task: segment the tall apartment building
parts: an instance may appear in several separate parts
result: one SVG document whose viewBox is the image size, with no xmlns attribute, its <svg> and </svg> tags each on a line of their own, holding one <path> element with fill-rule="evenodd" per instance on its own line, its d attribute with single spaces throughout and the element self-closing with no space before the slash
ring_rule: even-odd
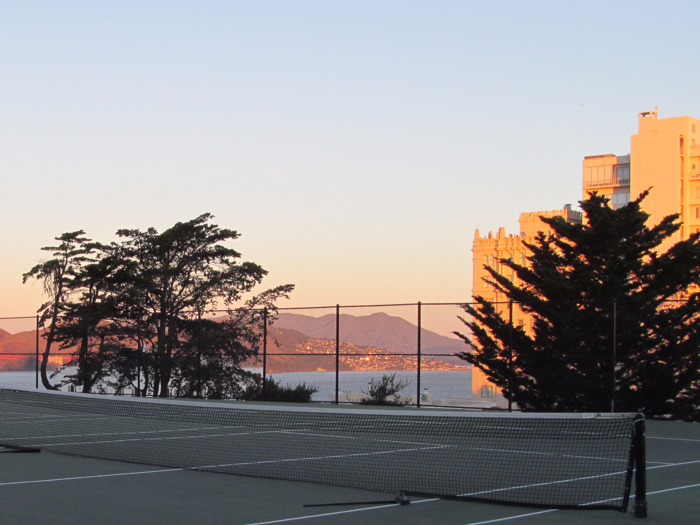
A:
<svg viewBox="0 0 700 525">
<path fill-rule="evenodd" d="M 582 199 L 586 199 L 591 191 L 608 196 L 612 207 L 620 208 L 649 188 L 650 193 L 641 205 L 650 216 L 648 225 L 656 225 L 666 216 L 678 213 L 682 222 L 681 229 L 659 247 L 662 252 L 677 242 L 700 230 L 700 120 L 688 116 L 659 119 L 657 109 L 638 114 L 638 133 L 631 136 L 630 154 L 620 156 L 609 154 L 586 156 L 583 161 Z M 524 266 L 528 252 L 522 241 L 533 243 L 539 230 L 549 234 L 550 228 L 540 220 L 540 216 L 562 216 L 569 222 L 581 224 L 583 218 L 581 212 L 574 211 L 568 205 L 562 209 L 540 212 L 525 212 L 520 214 L 520 232 L 515 235 L 507 233 L 502 226 L 495 235 L 491 231 L 483 238 L 477 228 L 473 242 L 473 281 L 472 296 L 481 296 L 493 302 L 505 301 L 489 282 L 490 275 L 485 268 L 487 265 L 513 281 L 518 279 L 509 268 L 499 263 L 499 259 L 511 259 Z M 474 394 L 486 392 L 500 398 L 500 392 L 482 375 L 475 374 Z M 515 307 L 514 320 L 522 326 L 526 317 Z M 509 312 L 506 303 L 496 307 L 505 315 Z"/>
<path fill-rule="evenodd" d="M 677 242 L 700 230 L 700 120 L 688 116 L 659 119 L 657 109 L 640 113 L 638 117 L 638 133 L 631 136 L 630 154 L 620 156 L 609 154 L 587 156 L 583 159 L 582 198 L 586 199 L 592 191 L 610 197 L 610 205 L 616 208 L 623 206 L 647 189 L 651 191 L 643 204 L 643 209 L 650 214 L 649 225 L 656 225 L 667 215 L 679 213 L 682 223 L 681 229 L 659 248 L 664 251 Z M 473 244 L 473 296 L 480 295 L 492 301 L 499 300 L 497 291 L 484 279 L 490 277 L 484 265 L 504 271 L 507 277 L 515 279 L 508 268 L 499 264 L 498 259 L 511 258 L 522 264 L 528 251 L 521 242 L 533 242 L 537 231 L 548 231 L 548 227 L 539 220 L 539 216 L 562 216 L 569 222 L 582 222 L 581 214 L 568 206 L 563 209 L 543 212 L 526 212 L 520 214 L 520 234 L 507 236 L 505 228 L 500 228 L 495 236 L 492 232 L 482 238 L 476 229 Z"/>
<path fill-rule="evenodd" d="M 610 196 L 613 207 L 621 206 L 647 189 L 651 190 L 643 205 L 643 209 L 651 215 L 648 224 L 656 225 L 667 215 L 678 213 L 682 222 L 681 229 L 661 246 L 659 250 L 664 251 L 677 242 L 688 238 L 690 234 L 700 231 L 700 120 L 688 116 L 659 119 L 657 109 L 640 113 L 638 117 L 638 133 L 631 136 L 630 154 L 620 157 L 611 154 L 586 157 L 583 162 L 583 199 L 592 191 Z"/>
</svg>

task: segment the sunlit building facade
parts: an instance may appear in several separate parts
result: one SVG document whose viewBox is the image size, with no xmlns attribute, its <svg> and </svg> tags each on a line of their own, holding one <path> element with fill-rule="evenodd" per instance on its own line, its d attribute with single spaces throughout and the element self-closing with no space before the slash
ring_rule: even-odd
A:
<svg viewBox="0 0 700 525">
<path fill-rule="evenodd" d="M 679 213 L 682 224 L 681 229 L 660 248 L 662 252 L 677 242 L 700 230 L 700 120 L 688 116 L 659 119 L 657 109 L 640 113 L 638 117 L 638 133 L 631 136 L 630 153 L 619 156 L 612 153 L 588 156 L 583 159 L 582 186 L 582 199 L 586 199 L 589 193 L 594 191 L 608 197 L 613 208 L 620 208 L 649 188 L 650 193 L 643 203 L 643 209 L 651 215 L 648 224 L 656 225 L 667 215 Z M 583 220 L 581 212 L 573 211 L 569 205 L 562 210 L 520 213 L 520 233 L 508 235 L 503 227 L 482 237 L 477 229 L 473 241 L 473 281 L 472 296 L 480 295 L 492 301 L 502 299 L 488 280 L 490 276 L 484 267 L 488 265 L 512 280 L 516 278 L 509 269 L 499 263 L 499 259 L 510 258 L 523 265 L 528 252 L 522 241 L 533 242 L 538 231 L 548 232 L 548 227 L 539 220 L 539 216 L 561 216 L 570 222 L 579 223 Z"/>
<path fill-rule="evenodd" d="M 480 295 L 491 301 L 499 301 L 504 300 L 490 281 L 491 277 L 490 273 L 486 270 L 486 266 L 493 268 L 508 279 L 517 282 L 517 277 L 511 269 L 500 263 L 500 259 L 509 259 L 526 266 L 528 251 L 523 242 L 534 243 L 536 235 L 541 231 L 550 232 L 549 227 L 540 220 L 541 216 L 550 217 L 561 216 L 568 222 L 581 224 L 582 216 L 581 212 L 572 210 L 568 204 L 564 209 L 521 213 L 519 219 L 519 232 L 515 234 L 507 234 L 504 227 L 499 228 L 496 234 L 489 232 L 483 238 L 477 228 L 473 242 L 473 296 Z"/>
<path fill-rule="evenodd" d="M 688 116 L 659 119 L 657 109 L 638 114 L 638 133 L 631 136 L 630 152 L 625 155 L 606 154 L 587 156 L 583 159 L 582 188 L 582 199 L 586 199 L 591 191 L 609 197 L 611 206 L 616 209 L 630 202 L 646 190 L 650 191 L 643 204 L 643 209 L 650 214 L 649 225 L 655 225 L 668 215 L 679 214 L 682 224 L 680 230 L 659 247 L 662 252 L 677 242 L 700 230 L 700 120 Z M 472 297 L 481 296 L 493 302 L 502 302 L 497 308 L 508 316 L 508 306 L 490 281 L 491 276 L 486 269 L 487 265 L 517 284 L 517 278 L 510 268 L 500 263 L 499 259 L 509 259 L 526 266 L 528 251 L 523 242 L 534 243 L 538 231 L 550 232 L 549 227 L 540 220 L 540 216 L 560 216 L 569 222 L 580 224 L 584 219 L 581 212 L 575 211 L 568 205 L 562 209 L 540 212 L 525 212 L 520 214 L 520 232 L 508 235 L 503 227 L 482 237 L 477 228 L 473 241 L 473 278 Z M 487 392 L 492 387 L 482 375 L 476 385 L 477 390 Z M 523 326 L 527 321 L 516 305 L 513 322 Z"/>
</svg>

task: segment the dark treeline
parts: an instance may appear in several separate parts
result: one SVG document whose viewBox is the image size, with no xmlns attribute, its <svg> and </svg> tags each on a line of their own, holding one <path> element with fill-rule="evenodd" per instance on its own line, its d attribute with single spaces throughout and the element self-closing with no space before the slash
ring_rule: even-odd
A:
<svg viewBox="0 0 700 525">
<path fill-rule="evenodd" d="M 659 248 L 682 228 L 678 215 L 667 216 L 651 227 L 646 224 L 650 216 L 641 209 L 646 193 L 619 209 L 610 208 L 608 198 L 594 194 L 581 203 L 586 219 L 585 224 L 572 224 L 559 217 L 541 219 L 553 230 L 551 234 L 540 233 L 533 244 L 525 243 L 530 252 L 527 265 L 521 265 L 506 257 L 499 262 L 518 276 L 516 283 L 489 266 L 490 281 L 506 302 L 499 305 L 477 296 L 475 305 L 464 305 L 469 317 L 464 321 L 472 333 L 462 336 L 472 350 L 459 356 L 480 369 L 522 410 L 582 412 L 643 412 L 648 416 L 700 421 L 700 233 L 693 234 L 664 251 Z M 530 320 L 527 326 L 513 326 L 507 302 Z"/>
<path fill-rule="evenodd" d="M 243 302 L 242 297 L 256 287 L 267 273 L 260 265 L 240 261 L 241 254 L 226 245 L 239 237 L 239 233 L 211 224 L 212 215 L 206 214 L 187 222 L 178 223 L 161 233 L 152 228 L 145 230 L 118 230 L 121 241 L 105 244 L 86 239 L 84 231 L 67 232 L 56 238 L 59 244 L 41 249 L 52 253 L 52 258 L 38 264 L 24 275 L 24 282 L 34 277 L 42 282 L 48 300 L 39 310 L 45 328 L 41 372 L 42 383 L 48 389 L 56 389 L 46 372 L 50 352 L 57 347 L 76 349 L 70 362 L 63 366 L 76 370 L 63 381 L 85 392 L 122 391 L 129 386 L 140 397 L 198 396 L 215 399 L 243 397 L 245 390 L 259 387 L 260 377 L 242 369 L 241 365 L 256 356 L 262 335 L 263 315 L 274 313 L 276 301 L 292 292 L 293 285 L 284 285 L 262 292 Z M 226 310 L 219 321 L 205 318 L 204 312 L 213 309 Z"/>
</svg>

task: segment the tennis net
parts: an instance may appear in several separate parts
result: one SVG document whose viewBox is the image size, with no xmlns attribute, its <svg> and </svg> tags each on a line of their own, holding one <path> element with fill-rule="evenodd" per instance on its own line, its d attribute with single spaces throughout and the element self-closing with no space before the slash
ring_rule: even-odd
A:
<svg viewBox="0 0 700 525">
<path fill-rule="evenodd" d="M 536 507 L 627 510 L 636 465 L 636 510 L 644 504 L 644 419 L 638 414 L 522 414 L 402 409 L 374 409 L 272 406 L 226 402 L 206 402 L 165 399 L 122 398 L 94 395 L 0 389 L 0 443 L 16 447 L 35 447 L 56 453 L 160 466 L 335 485 L 389 493 L 481 500 Z"/>
</svg>

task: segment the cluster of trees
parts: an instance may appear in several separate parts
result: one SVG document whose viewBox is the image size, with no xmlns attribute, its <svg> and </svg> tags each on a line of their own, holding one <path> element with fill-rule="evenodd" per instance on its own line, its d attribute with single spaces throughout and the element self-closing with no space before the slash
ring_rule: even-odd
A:
<svg viewBox="0 0 700 525">
<path fill-rule="evenodd" d="M 47 365 L 51 351 L 56 348 L 76 348 L 72 359 L 66 366 L 75 371 L 63 381 L 87 393 L 110 390 L 118 392 L 130 387 L 140 397 L 198 396 L 215 399 L 241 397 L 247 389 L 260 382 L 260 377 L 243 369 L 242 364 L 256 356 L 268 314 L 275 312 L 275 302 L 292 292 L 293 285 L 284 285 L 263 292 L 241 303 L 243 297 L 262 281 L 267 272 L 257 264 L 239 261 L 241 255 L 226 245 L 240 236 L 236 231 L 221 228 L 211 223 L 212 215 L 204 214 L 188 222 L 178 223 L 161 233 L 152 228 L 145 230 L 118 230 L 121 241 L 105 244 L 86 239 L 84 231 L 69 232 L 57 237 L 58 245 L 42 248 L 54 257 L 38 264 L 24 275 L 24 281 L 34 278 L 40 280 L 49 299 L 39 310 L 45 329 L 45 346 L 41 363 L 41 380 L 46 389 L 56 389 L 47 374 Z M 205 312 L 213 309 L 226 310 L 218 321 L 205 317 Z"/>
<path fill-rule="evenodd" d="M 588 412 L 641 411 L 650 416 L 700 420 L 700 295 L 697 290 L 700 276 L 700 233 L 694 234 L 660 254 L 659 246 L 681 228 L 678 215 L 668 216 L 652 227 L 647 226 L 648 214 L 641 209 L 647 192 L 620 209 L 610 208 L 608 199 L 594 193 L 580 203 L 587 220 L 582 224 L 572 224 L 559 217 L 541 219 L 554 231 L 551 235 L 539 234 L 533 244 L 525 243 L 530 252 L 529 264 L 521 265 L 505 257 L 499 263 L 513 270 L 520 283 L 512 282 L 493 268 L 487 268 L 494 287 L 507 299 L 500 305 L 476 296 L 474 305 L 465 305 L 470 336 L 459 334 L 472 349 L 459 356 L 483 371 L 505 396 L 523 410 Z M 531 320 L 526 326 L 512 326 L 508 302 Z"/>
</svg>

